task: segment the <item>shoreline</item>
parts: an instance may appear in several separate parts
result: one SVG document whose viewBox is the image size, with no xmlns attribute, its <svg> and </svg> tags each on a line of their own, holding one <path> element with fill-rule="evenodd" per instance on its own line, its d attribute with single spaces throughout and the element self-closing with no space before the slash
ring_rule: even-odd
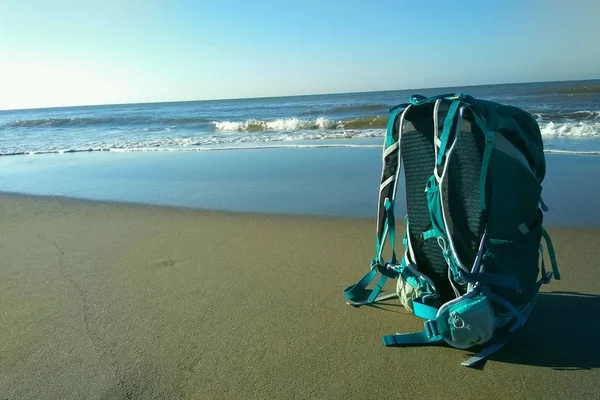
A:
<svg viewBox="0 0 600 400">
<path fill-rule="evenodd" d="M 377 149 L 382 150 L 380 142 L 384 135 L 376 136 L 368 136 L 351 139 L 354 143 L 343 143 L 336 139 L 322 139 L 295 141 L 291 140 L 287 143 L 271 144 L 267 145 L 263 144 L 251 145 L 259 142 L 243 142 L 231 145 L 217 144 L 213 145 L 162 147 L 141 147 L 119 148 L 81 148 L 40 151 L 21 151 L 9 153 L 0 153 L 0 157 L 34 156 L 65 155 L 73 155 L 83 153 L 195 153 L 257 150 L 255 151 L 268 150 L 313 149 Z M 553 155 L 593 157 L 600 156 L 600 150 L 573 150 L 551 149 L 545 148 L 544 155 Z M 323 140 L 330 141 L 330 143 L 314 143 Z"/>
<path fill-rule="evenodd" d="M 283 149 L 279 148 L 224 151 L 188 152 L 157 152 L 149 156 L 145 153 L 127 152 L 123 153 L 101 152 L 0 158 L 0 191 L 17 194 L 68 197 L 72 198 L 233 212 L 286 215 L 327 216 L 374 219 L 377 211 L 378 185 L 381 175 L 381 148 L 355 148 Z M 600 183 L 594 174 L 600 167 L 600 157 L 550 154 L 546 157 L 547 169 L 542 195 L 550 210 L 545 216 L 546 226 L 600 227 L 600 209 L 589 206 L 587 199 L 600 198 Z M 405 214 L 404 177 L 402 173 L 398 185 L 396 215 Z"/>
<path fill-rule="evenodd" d="M 0 191 L 0 203 L 5 199 L 18 202 L 54 202 L 68 206 L 111 207 L 127 208 L 161 212 L 189 213 L 201 215 L 208 215 L 226 217 L 271 218 L 279 218 L 303 221 L 318 219 L 329 221 L 338 221 L 354 222 L 373 225 L 373 231 L 376 231 L 377 210 L 373 209 L 373 217 L 350 215 L 336 215 L 297 213 L 284 213 L 261 211 L 248 211 L 202 208 L 164 204 L 133 202 L 114 200 L 80 198 L 60 195 L 42 195 Z M 554 225 L 544 222 L 544 228 L 549 229 L 570 229 L 586 231 L 593 231 L 600 230 L 600 226 L 572 225 Z M 396 220 L 397 227 L 404 227 L 404 220 Z"/>
<path fill-rule="evenodd" d="M 281 218 L 293 220 L 302 220 L 321 219 L 331 221 L 355 221 L 359 223 L 373 223 L 373 228 L 375 231 L 376 219 L 376 210 L 374 210 L 372 218 L 361 216 L 349 216 L 310 214 L 300 214 L 253 211 L 226 210 L 220 209 L 200 208 L 163 204 L 131 202 L 111 200 L 79 198 L 59 195 L 42 195 L 0 191 L 0 203 L 5 199 L 18 202 L 54 202 L 69 206 L 111 207 L 127 208 L 161 212 L 189 213 L 201 215 L 209 215 L 226 217 L 230 216 L 235 217 L 264 218 Z M 398 224 L 403 225 L 404 221 L 398 221 Z M 570 228 L 587 228 L 574 226 Z"/>
</svg>

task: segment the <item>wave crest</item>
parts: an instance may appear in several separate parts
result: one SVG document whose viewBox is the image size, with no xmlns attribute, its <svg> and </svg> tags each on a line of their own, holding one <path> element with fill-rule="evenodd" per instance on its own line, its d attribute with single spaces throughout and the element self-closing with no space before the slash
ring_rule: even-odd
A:
<svg viewBox="0 0 600 400">
<path fill-rule="evenodd" d="M 313 120 L 309 119 L 292 118 L 269 120 L 260 120 L 252 119 L 244 121 L 214 121 L 212 122 L 216 130 L 226 132 L 261 132 L 268 131 L 289 132 L 313 130 L 339 130 L 352 129 L 385 128 L 388 118 L 386 117 L 379 116 L 375 117 L 365 117 L 345 120 L 333 121 L 323 117 L 319 117 Z"/>
<path fill-rule="evenodd" d="M 596 123 L 572 122 L 559 123 L 553 122 L 539 124 L 541 132 L 543 136 L 554 136 L 577 137 L 600 137 L 600 122 Z"/>
<path fill-rule="evenodd" d="M 562 121 L 566 120 L 579 121 L 587 121 L 600 120 L 600 111 L 594 110 L 584 110 L 580 111 L 549 113 L 543 113 L 543 112 L 532 114 L 536 119 L 541 122 L 546 121 Z"/>
<path fill-rule="evenodd" d="M 252 119 L 245 121 L 238 122 L 234 121 L 217 121 L 213 122 L 216 130 L 223 131 L 230 131 L 234 132 L 238 131 L 249 132 L 276 131 L 290 131 L 313 130 L 317 130 L 336 129 L 335 123 L 323 117 L 319 117 L 314 120 L 305 120 L 297 118 L 293 118 L 270 120 L 260 120 Z"/>
</svg>

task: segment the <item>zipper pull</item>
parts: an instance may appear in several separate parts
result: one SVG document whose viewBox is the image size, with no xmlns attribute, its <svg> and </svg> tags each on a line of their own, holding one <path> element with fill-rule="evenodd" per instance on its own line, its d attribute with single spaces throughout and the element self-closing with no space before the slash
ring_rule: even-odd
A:
<svg viewBox="0 0 600 400">
<path fill-rule="evenodd" d="M 461 318 L 457 312 L 452 312 L 448 321 L 448 323 L 453 325 L 455 329 L 462 329 L 465 327 L 465 323 L 463 319 Z"/>
</svg>

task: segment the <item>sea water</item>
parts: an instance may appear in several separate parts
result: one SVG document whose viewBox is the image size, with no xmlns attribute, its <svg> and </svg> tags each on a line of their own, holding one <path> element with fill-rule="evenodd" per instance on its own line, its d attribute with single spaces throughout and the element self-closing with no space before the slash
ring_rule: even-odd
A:
<svg viewBox="0 0 600 400">
<path fill-rule="evenodd" d="M 410 94 L 419 93 L 427 96 L 441 93 L 462 92 L 476 97 L 519 107 L 531 113 L 540 125 L 546 152 L 559 152 L 600 154 L 600 80 L 590 81 L 536 83 L 414 90 L 269 98 L 94 106 L 0 111 L 0 155 L 14 155 L 92 151 L 190 151 L 230 148 L 264 147 L 357 146 L 379 146 L 384 133 L 390 106 L 408 101 Z"/>
<path fill-rule="evenodd" d="M 547 155 L 547 173 L 543 185 L 543 196 L 550 209 L 544 220 L 552 225 L 600 225 L 600 211 L 592 206 L 600 197 L 600 180 L 596 178 L 600 166 L 600 90 L 600 81 L 589 81 L 489 86 L 239 100 L 204 101 L 179 103 L 142 104 L 5 111 L 0 113 L 0 191 L 230 211 L 375 218 L 381 170 L 382 143 L 389 107 L 407 100 L 412 93 L 432 94 L 459 92 L 520 107 L 532 113 L 540 126 Z M 405 213 L 404 195 L 398 195 L 397 215 Z M 401 175 L 398 190 L 402 194 L 404 182 Z"/>
</svg>

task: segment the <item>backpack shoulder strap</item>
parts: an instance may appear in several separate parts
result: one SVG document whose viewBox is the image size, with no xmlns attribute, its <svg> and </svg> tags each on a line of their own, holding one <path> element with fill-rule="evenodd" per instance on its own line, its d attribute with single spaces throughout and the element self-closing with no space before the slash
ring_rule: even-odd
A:
<svg viewBox="0 0 600 400">
<path fill-rule="evenodd" d="M 379 191 L 378 212 L 376 235 L 376 247 L 375 256 L 371 263 L 370 270 L 355 284 L 349 286 L 343 291 L 348 304 L 356 306 L 373 303 L 392 296 L 377 297 L 388 279 L 398 277 L 398 271 L 394 270 L 392 266 L 397 266 L 398 262 L 395 251 L 395 242 L 396 232 L 394 210 L 394 205 L 397 188 L 397 183 L 401 168 L 401 138 L 405 112 L 412 106 L 409 104 L 402 104 L 391 109 L 387 127 L 383 149 L 383 166 Z M 383 251 L 388 237 L 393 255 L 387 263 L 383 258 Z M 367 287 L 377 276 L 378 272 L 382 274 L 366 300 L 360 300 L 366 297 Z"/>
</svg>

